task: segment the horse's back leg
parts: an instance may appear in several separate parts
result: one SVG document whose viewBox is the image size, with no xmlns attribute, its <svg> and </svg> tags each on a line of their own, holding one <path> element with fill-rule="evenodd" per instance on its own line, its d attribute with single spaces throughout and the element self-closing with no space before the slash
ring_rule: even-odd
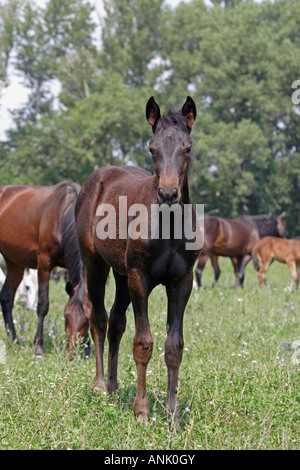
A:
<svg viewBox="0 0 300 470">
<path fill-rule="evenodd" d="M 14 300 L 15 294 L 18 287 L 22 280 L 25 269 L 13 263 L 6 259 L 7 269 L 7 275 L 0 294 L 0 301 L 4 319 L 6 329 L 9 335 L 11 335 L 13 340 L 17 339 L 16 338 L 16 334 L 15 327 L 13 322 L 12 311 Z"/>
<path fill-rule="evenodd" d="M 117 379 L 118 351 L 121 339 L 126 328 L 126 311 L 131 301 L 127 281 L 127 277 L 121 276 L 114 271 L 114 274 L 116 286 L 115 300 L 109 316 L 109 326 L 107 335 L 109 344 L 108 366 L 107 389 L 108 393 L 112 393 L 118 388 Z"/>
<path fill-rule="evenodd" d="M 243 256 L 238 266 L 236 273 L 236 288 L 243 287 L 244 280 L 244 276 L 245 270 L 247 265 L 251 259 L 251 255 L 249 254 L 247 254 Z"/>
<path fill-rule="evenodd" d="M 102 387 L 103 392 L 107 394 L 107 389 L 104 375 L 103 358 L 105 338 L 106 337 L 107 323 L 108 316 L 105 307 L 105 286 L 110 268 L 102 259 L 97 258 L 97 262 L 87 270 L 87 281 L 89 296 L 92 303 L 92 310 L 90 320 L 91 333 L 95 347 L 96 365 L 96 375 L 94 387 L 94 391 L 98 391 Z"/>
<path fill-rule="evenodd" d="M 214 270 L 215 276 L 215 282 L 216 284 L 220 276 L 221 272 L 218 262 L 218 256 L 214 255 L 211 255 L 210 260 L 211 258 L 211 263 Z"/>
<path fill-rule="evenodd" d="M 200 255 L 198 259 L 197 267 L 196 268 L 195 273 L 196 281 L 199 289 L 201 287 L 202 283 L 201 284 L 202 273 L 208 258 L 208 256 L 204 255 Z"/>
<path fill-rule="evenodd" d="M 41 356 L 44 354 L 43 347 L 43 329 L 45 316 L 47 315 L 49 308 L 49 283 L 51 270 L 48 266 L 50 264 L 46 261 L 45 263 L 38 262 L 38 298 L 37 309 L 38 323 L 36 333 L 34 339 L 34 343 L 36 347 L 35 352 L 35 356 Z"/>
</svg>

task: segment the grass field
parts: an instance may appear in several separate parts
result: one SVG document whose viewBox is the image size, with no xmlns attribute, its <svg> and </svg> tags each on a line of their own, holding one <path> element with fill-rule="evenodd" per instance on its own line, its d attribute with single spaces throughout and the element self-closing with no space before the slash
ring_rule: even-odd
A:
<svg viewBox="0 0 300 470">
<path fill-rule="evenodd" d="M 178 398 L 181 408 L 180 428 L 169 427 L 164 418 L 167 374 L 164 359 L 164 343 L 166 336 L 166 297 L 162 286 L 156 287 L 150 298 L 150 318 L 154 344 L 153 355 L 148 368 L 148 396 L 150 403 L 150 423 L 146 426 L 134 417 L 132 409 L 136 388 L 136 371 L 132 353 L 134 326 L 132 309 L 129 307 L 127 328 L 121 344 L 119 362 L 119 391 L 111 397 L 92 395 L 95 372 L 95 359 L 93 351 L 89 359 L 84 358 L 84 350 L 70 363 L 66 360 L 63 309 L 66 298 L 63 283 L 50 282 L 50 310 L 45 323 L 45 356 L 38 359 L 34 357 L 33 339 L 36 327 L 36 313 L 22 310 L 21 304 L 15 308 L 14 317 L 21 341 L 17 344 L 7 341 L 3 320 L 0 324 L 0 449 L 40 449 L 173 450 L 300 449 L 300 364 L 297 360 L 296 340 L 300 340 L 300 291 L 289 293 L 285 290 L 291 279 L 287 266 L 274 263 L 266 274 L 270 287 L 262 291 L 258 288 L 257 275 L 251 264 L 246 268 L 245 289 L 235 291 L 232 267 L 227 259 L 220 259 L 222 272 L 217 287 L 212 287 L 213 274 L 210 264 L 204 269 L 202 290 L 194 289 L 185 313 L 184 330 L 185 348 L 180 373 Z M 107 307 L 112 306 L 114 291 L 111 278 L 107 287 Z"/>
</svg>

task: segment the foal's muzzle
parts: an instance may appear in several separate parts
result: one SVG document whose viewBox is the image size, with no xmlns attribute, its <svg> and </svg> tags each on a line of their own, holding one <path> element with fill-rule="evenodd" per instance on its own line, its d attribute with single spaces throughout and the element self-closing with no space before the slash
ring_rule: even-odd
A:
<svg viewBox="0 0 300 470">
<path fill-rule="evenodd" d="M 164 203 L 169 205 L 169 206 L 178 202 L 179 202 L 179 192 L 178 188 L 173 186 L 161 185 L 158 189 L 158 200 L 159 204 L 163 204 Z"/>
</svg>

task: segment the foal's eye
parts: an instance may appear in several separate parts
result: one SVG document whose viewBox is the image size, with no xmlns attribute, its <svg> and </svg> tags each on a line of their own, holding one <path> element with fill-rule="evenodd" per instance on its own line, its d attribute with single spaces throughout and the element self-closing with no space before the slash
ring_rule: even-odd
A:
<svg viewBox="0 0 300 470">
<path fill-rule="evenodd" d="M 150 154 L 151 152 L 152 157 L 156 157 L 157 155 L 157 153 L 155 149 L 153 148 L 149 148 Z"/>
<path fill-rule="evenodd" d="M 190 154 L 192 150 L 192 146 L 190 146 L 185 149 L 186 154 Z"/>
</svg>

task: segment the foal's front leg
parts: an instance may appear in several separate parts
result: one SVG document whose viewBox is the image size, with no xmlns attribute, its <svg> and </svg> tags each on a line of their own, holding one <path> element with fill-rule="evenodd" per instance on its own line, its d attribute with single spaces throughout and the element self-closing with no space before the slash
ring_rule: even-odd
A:
<svg viewBox="0 0 300 470">
<path fill-rule="evenodd" d="M 294 284 L 295 282 L 296 284 L 296 289 L 298 289 L 299 279 L 299 271 L 297 268 L 295 260 L 289 260 L 287 263 L 288 266 L 290 270 L 292 278 L 289 289 L 290 292 L 292 292 Z"/>
<path fill-rule="evenodd" d="M 128 274 L 128 285 L 132 302 L 135 318 L 135 334 L 133 342 L 133 355 L 137 369 L 137 391 L 133 408 L 136 416 L 140 416 L 146 423 L 148 421 L 149 409 L 149 405 L 146 390 L 146 376 L 147 366 L 152 354 L 153 346 L 153 339 L 150 328 L 148 317 L 148 297 L 150 293 L 150 283 L 148 278 L 142 271 L 135 269 L 131 269 Z"/>
<path fill-rule="evenodd" d="M 171 282 L 167 285 L 168 305 L 167 330 L 167 338 L 165 344 L 165 360 L 168 371 L 167 407 L 168 411 L 175 422 L 179 422 L 179 409 L 176 404 L 176 399 L 178 383 L 178 378 L 179 370 L 182 359 L 183 348 L 184 344 L 183 335 L 183 319 L 185 308 L 189 298 L 192 288 L 192 269 L 185 277 L 178 281 Z"/>
<path fill-rule="evenodd" d="M 120 275 L 114 271 L 114 275 L 116 283 L 116 292 L 114 304 L 110 312 L 109 325 L 107 336 L 109 344 L 108 365 L 107 390 L 109 394 L 116 391 L 118 387 L 117 377 L 118 355 L 120 342 L 126 327 L 126 311 L 130 302 L 130 298 L 127 281 L 126 277 Z"/>
</svg>

